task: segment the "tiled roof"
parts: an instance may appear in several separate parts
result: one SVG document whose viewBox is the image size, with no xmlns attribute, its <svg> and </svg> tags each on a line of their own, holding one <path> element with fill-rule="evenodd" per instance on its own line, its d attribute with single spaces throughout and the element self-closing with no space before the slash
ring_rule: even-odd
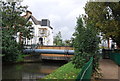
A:
<svg viewBox="0 0 120 81">
<path fill-rule="evenodd" d="M 42 21 L 38 21 L 33 15 L 32 17 L 32 12 L 28 11 L 27 10 L 26 15 L 22 16 L 27 19 L 27 21 L 31 18 L 35 25 L 39 25 L 44 26 L 44 25 L 50 27 L 52 29 L 53 29 L 50 25 L 50 21 L 47 19 L 42 19 Z M 47 22 L 44 22 L 45 21 Z"/>
<path fill-rule="evenodd" d="M 41 21 L 39 21 L 33 16 L 31 16 L 31 18 L 33 21 L 35 25 L 41 25 L 40 22 Z"/>
</svg>

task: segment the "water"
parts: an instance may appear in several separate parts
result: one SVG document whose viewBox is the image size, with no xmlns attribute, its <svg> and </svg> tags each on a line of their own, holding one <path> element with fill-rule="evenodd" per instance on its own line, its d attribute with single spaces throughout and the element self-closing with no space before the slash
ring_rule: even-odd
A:
<svg viewBox="0 0 120 81">
<path fill-rule="evenodd" d="M 4 64 L 2 67 L 2 72 L 3 70 L 2 75 L 2 76 L 4 80 L 5 81 L 8 79 L 10 79 L 8 81 L 12 79 L 13 81 L 13 79 L 16 80 L 21 80 L 21 81 L 25 79 L 29 80 L 32 79 L 39 79 L 44 77 L 52 72 L 58 68 L 62 65 L 66 63 L 65 62 L 59 61 L 60 62 L 52 61 L 45 61 L 41 63 L 29 63 L 15 64 Z"/>
</svg>

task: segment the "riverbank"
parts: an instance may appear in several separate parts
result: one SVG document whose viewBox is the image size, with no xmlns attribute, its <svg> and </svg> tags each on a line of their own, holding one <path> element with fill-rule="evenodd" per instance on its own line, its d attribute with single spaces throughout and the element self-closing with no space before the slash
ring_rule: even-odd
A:
<svg viewBox="0 0 120 81">
<path fill-rule="evenodd" d="M 50 74 L 43 78 L 44 79 L 76 79 L 77 76 L 80 71 L 80 69 L 78 69 L 74 68 L 74 64 L 73 66 L 72 62 L 70 62 L 62 66 Z"/>
<path fill-rule="evenodd" d="M 3 81 L 7 79 L 9 80 L 7 81 L 12 80 L 17 80 L 21 81 L 19 80 L 23 81 L 21 80 L 27 80 L 25 79 L 30 80 L 34 80 L 42 78 L 51 73 L 55 70 L 62 66 L 63 65 L 67 63 L 63 61 L 59 61 L 45 60 L 41 61 L 43 62 L 33 63 L 22 63 L 18 64 L 20 63 L 16 64 L 3 64 L 2 68 L 3 74 L 2 72 L 3 77 Z"/>
</svg>

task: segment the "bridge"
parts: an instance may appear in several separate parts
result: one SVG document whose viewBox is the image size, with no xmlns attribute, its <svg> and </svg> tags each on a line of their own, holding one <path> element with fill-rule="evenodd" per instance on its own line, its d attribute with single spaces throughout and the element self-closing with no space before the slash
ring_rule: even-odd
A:
<svg viewBox="0 0 120 81">
<path fill-rule="evenodd" d="M 74 51 L 72 47 L 68 46 L 34 46 L 34 48 L 32 47 L 33 48 L 28 47 L 30 48 L 24 50 L 23 52 L 32 56 L 39 55 L 40 58 L 43 59 L 57 60 L 68 60 L 74 55 Z"/>
<path fill-rule="evenodd" d="M 67 49 L 63 50 L 51 49 L 26 49 L 22 52 L 27 53 L 36 53 L 49 54 L 61 54 L 74 55 L 74 50 L 65 50 Z"/>
</svg>

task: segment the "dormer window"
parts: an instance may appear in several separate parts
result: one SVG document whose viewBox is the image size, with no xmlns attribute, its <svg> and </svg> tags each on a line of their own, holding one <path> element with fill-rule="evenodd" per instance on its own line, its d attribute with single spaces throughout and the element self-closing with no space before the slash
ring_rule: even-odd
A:
<svg viewBox="0 0 120 81">
<path fill-rule="evenodd" d="M 41 26 L 46 26 L 50 27 L 50 21 L 47 19 L 42 19 L 41 24 Z"/>
</svg>

